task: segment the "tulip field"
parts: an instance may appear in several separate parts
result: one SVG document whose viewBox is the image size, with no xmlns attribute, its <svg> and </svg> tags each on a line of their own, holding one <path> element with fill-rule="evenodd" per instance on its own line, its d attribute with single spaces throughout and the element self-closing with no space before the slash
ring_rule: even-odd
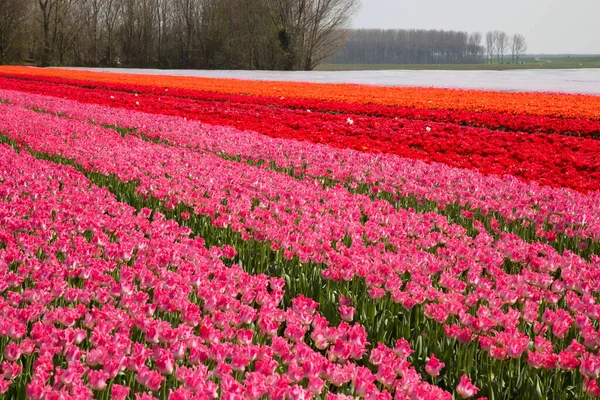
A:
<svg viewBox="0 0 600 400">
<path fill-rule="evenodd" d="M 367 399 L 371 400 L 498 399 L 589 399 L 600 394 L 600 95 L 531 93 L 282 82 L 126 74 L 0 66 L 0 399 Z"/>
</svg>

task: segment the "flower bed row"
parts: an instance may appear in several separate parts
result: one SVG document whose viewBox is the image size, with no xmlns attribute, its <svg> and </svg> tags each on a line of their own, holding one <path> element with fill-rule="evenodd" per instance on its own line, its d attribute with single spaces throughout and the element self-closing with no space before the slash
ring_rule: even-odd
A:
<svg viewBox="0 0 600 400">
<path fill-rule="evenodd" d="M 559 249 L 566 247 L 589 255 L 594 243 L 600 239 L 600 199 L 596 194 L 584 195 L 576 192 L 522 183 L 515 179 L 483 176 L 473 171 L 452 169 L 441 165 L 431 165 L 390 156 L 376 155 L 295 141 L 268 137 L 251 132 L 209 125 L 174 117 L 153 115 L 129 110 L 75 102 L 50 96 L 43 96 L 4 90 L 0 90 L 0 97 L 16 105 L 116 128 L 133 135 L 139 136 L 201 151 L 205 150 L 231 158 L 238 157 L 242 160 L 291 171 L 294 176 L 312 176 L 345 183 L 350 190 L 368 184 L 370 193 L 388 192 L 396 196 L 410 197 L 437 204 L 430 210 L 445 210 L 455 204 L 462 205 L 457 215 L 452 215 L 453 220 L 459 220 L 470 212 L 475 211 L 482 216 L 482 221 L 494 231 L 509 229 L 527 241 L 547 239 Z M 554 234 L 563 234 L 567 236 L 555 241 Z M 591 243 L 570 238 L 592 239 Z M 488 213 L 497 214 L 495 218 Z"/>
<path fill-rule="evenodd" d="M 361 151 L 393 154 L 406 158 L 443 163 L 452 167 L 476 169 L 484 174 L 513 175 L 526 182 L 534 181 L 544 185 L 571 188 L 582 192 L 597 191 L 600 187 L 600 162 L 597 156 L 600 151 L 600 141 L 553 134 L 530 134 L 506 132 L 448 124 L 413 120 L 398 120 L 340 114 L 335 115 L 315 113 L 304 110 L 285 110 L 249 104 L 236 108 L 207 102 L 167 97 L 151 94 L 138 94 L 70 88 L 66 91 L 55 92 L 52 85 L 36 82 L 34 90 L 79 101 L 137 110 L 157 114 L 166 114 L 200 120 L 207 123 L 232 126 L 242 130 L 251 130 L 274 137 L 292 139 L 324 144 L 340 148 L 351 148 Z"/>
<path fill-rule="evenodd" d="M 439 109 L 381 106 L 340 102 L 279 97 L 253 96 L 241 96 L 237 94 L 220 93 L 172 88 L 167 91 L 161 87 L 93 82 L 33 75 L 12 75 L 0 73 L 0 82 L 4 88 L 22 90 L 44 90 L 34 85 L 29 85 L 30 81 L 51 83 L 55 86 L 54 91 L 62 92 L 63 86 L 80 87 L 96 90 L 110 90 L 142 94 L 156 94 L 162 97 L 174 97 L 214 103 L 226 103 L 228 108 L 237 103 L 257 105 L 287 109 L 311 110 L 315 112 L 337 114 L 351 114 L 357 116 L 369 116 L 387 118 L 398 118 L 439 122 L 501 130 L 535 133 L 557 133 L 583 137 L 596 138 L 600 135 L 600 121 L 584 119 L 570 119 L 491 112 L 475 112 Z"/>
<path fill-rule="evenodd" d="M 436 109 L 447 109 L 480 112 L 496 112 L 512 114 L 537 115 L 567 118 L 600 120 L 600 96 L 544 93 L 525 93 L 402 87 L 384 87 L 361 85 L 337 84 L 321 84 L 298 82 L 282 82 L 252 81 L 173 76 L 108 73 L 60 69 L 40 69 L 4 66 L 0 68 L 0 72 L 19 75 L 34 75 L 74 79 L 85 81 L 129 84 L 167 88 L 187 89 L 223 93 L 276 97 L 298 98 L 302 99 L 339 101 L 351 103 Z"/>
<path fill-rule="evenodd" d="M 394 349 L 381 344 L 368 353 L 365 330 L 358 324 L 331 325 L 317 311 L 318 303 L 301 296 L 294 299 L 287 310 L 280 305 L 285 284 L 282 279 L 246 274 L 238 266 L 226 267 L 218 256 L 231 257 L 236 253 L 231 247 L 206 249 L 201 238 L 191 238 L 189 230 L 145 208 L 134 214 L 134 208 L 118 202 L 104 189 L 99 189 L 74 169 L 40 161 L 3 145 L 0 149 L 0 266 L 3 277 L 0 285 L 2 369 L 0 391 L 7 397 L 36 399 L 59 398 L 101 398 L 124 399 L 136 392 L 136 398 L 189 399 L 193 398 L 252 399 L 304 399 L 320 396 L 329 399 L 346 399 L 355 396 L 373 399 L 410 398 L 450 399 L 452 395 L 424 381 L 407 359 L 412 352 L 407 342 L 399 341 Z M 477 390 L 465 376 L 456 393 L 470 398 Z M 436 376 L 443 365 L 432 356 L 426 367 L 429 374 Z M 343 298 L 340 309 L 348 321 L 351 308 Z"/>
<path fill-rule="evenodd" d="M 300 260 L 326 261 L 328 267 L 323 276 L 334 280 L 353 279 L 355 275 L 365 277 L 370 296 L 377 299 L 389 293 L 393 301 L 409 309 L 424 303 L 426 317 L 445 324 L 449 338 L 470 342 L 477 339 L 481 348 L 495 358 L 519 360 L 528 351 L 528 363 L 538 368 L 571 370 L 580 365 L 584 376 L 595 378 L 595 355 L 576 340 L 582 340 L 591 351 L 598 346 L 595 327 L 596 307 L 593 297 L 598 289 L 597 256 L 590 265 L 571 254 L 559 255 L 550 246 L 524 243 L 512 235 L 502 235 L 496 242 L 482 230 L 473 240 L 460 228 L 431 213 L 419 216 L 409 212 L 388 209 L 389 205 L 334 189 L 320 189 L 309 180 L 299 182 L 288 177 L 234 163 L 224 163 L 213 156 L 143 142 L 131 137 L 123 138 L 113 132 L 4 105 L 3 129 L 13 138 L 28 145 L 33 149 L 74 159 L 77 163 L 106 174 L 112 173 L 124 181 L 139 180 L 139 194 L 152 194 L 167 201 L 167 205 L 182 202 L 195 206 L 196 213 L 212 215 L 215 226 L 228 226 L 256 239 L 269 241 L 274 248 L 283 247 L 285 257 L 299 256 Z"/>
</svg>

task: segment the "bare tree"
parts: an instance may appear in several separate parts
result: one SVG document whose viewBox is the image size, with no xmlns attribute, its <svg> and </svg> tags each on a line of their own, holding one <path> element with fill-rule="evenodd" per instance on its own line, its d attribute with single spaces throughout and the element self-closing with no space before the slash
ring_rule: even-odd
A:
<svg viewBox="0 0 600 400">
<path fill-rule="evenodd" d="M 121 10 L 124 4 L 124 0 L 104 0 L 102 12 L 107 37 L 106 54 L 106 61 L 108 65 L 113 65 L 115 42 L 114 34 L 117 27 L 117 23 L 121 15 Z"/>
<path fill-rule="evenodd" d="M 230 15 L 227 14 L 231 11 L 222 0 L 201 0 L 201 19 L 199 29 L 199 62 L 201 67 L 206 68 L 222 68 L 230 63 L 225 59 L 230 58 L 230 49 L 226 48 L 226 40 L 228 35 L 229 21 Z"/>
<path fill-rule="evenodd" d="M 505 32 L 501 31 L 493 31 L 493 37 L 494 45 L 497 57 L 498 64 L 505 62 L 504 61 L 504 55 L 506 51 L 509 46 L 509 37 Z"/>
<path fill-rule="evenodd" d="M 55 5 L 53 15 L 54 19 L 52 40 L 53 46 L 56 50 L 59 65 L 63 65 L 65 60 L 66 53 L 75 49 L 77 38 L 84 26 L 88 23 L 87 18 L 88 16 L 85 9 L 87 5 L 85 0 L 55 0 Z"/>
<path fill-rule="evenodd" d="M 274 23 L 278 28 L 278 38 L 281 48 L 285 55 L 284 69 L 290 70 L 295 68 L 312 69 L 325 58 L 324 54 L 328 53 L 339 44 L 343 36 L 343 30 L 350 18 L 358 9 L 360 0 L 267 0 Z"/>
<path fill-rule="evenodd" d="M 101 4 L 102 0 L 89 0 L 88 5 L 88 26 L 89 30 L 87 34 L 91 36 L 91 62 L 93 65 L 97 63 L 99 58 L 99 44 L 102 38 L 101 19 L 101 13 L 102 9 Z"/>
<path fill-rule="evenodd" d="M 21 26 L 23 24 L 27 10 L 27 3 L 22 0 L 0 0 L 0 65 L 5 62 L 9 52 L 14 44 L 19 35 Z"/>
<path fill-rule="evenodd" d="M 334 52 L 341 44 L 345 37 L 345 33 L 344 29 L 351 16 L 357 12 L 360 4 L 358 0 L 313 0 L 308 10 L 308 16 L 306 26 L 303 60 L 303 70 L 313 70 L 320 63 Z"/>
<path fill-rule="evenodd" d="M 284 69 L 289 70 L 294 69 L 301 52 L 302 38 L 305 28 L 307 10 L 310 0 L 266 0 L 274 23 L 278 30 L 278 40 L 284 55 Z"/>
<path fill-rule="evenodd" d="M 169 10 L 170 6 L 168 0 L 154 0 L 154 5 L 156 12 L 157 49 L 157 53 L 156 56 L 158 63 L 162 66 L 166 64 L 165 57 L 165 50 L 166 34 L 170 16 L 169 15 Z"/>
<path fill-rule="evenodd" d="M 198 25 L 200 21 L 201 9 L 201 3 L 197 0 L 174 0 L 172 4 L 174 12 L 174 25 L 173 32 L 176 39 L 176 44 L 179 61 L 179 65 L 190 65 L 194 39 L 198 31 Z"/>
<path fill-rule="evenodd" d="M 49 64 L 52 53 L 51 33 L 52 13 L 56 4 L 56 0 L 38 0 L 39 7 L 41 14 L 41 22 L 43 34 L 42 45 L 41 66 L 48 66 Z"/>
<path fill-rule="evenodd" d="M 495 49 L 495 40 L 496 40 L 494 32 L 490 31 L 486 33 L 486 47 L 487 57 L 490 63 L 492 63 L 494 53 Z"/>
<path fill-rule="evenodd" d="M 480 59 L 483 55 L 483 49 L 481 45 L 482 35 L 480 32 L 473 32 L 468 37 L 468 45 L 467 43 L 468 48 L 469 62 L 472 63 L 476 63 L 480 62 Z"/>
<path fill-rule="evenodd" d="M 511 46 L 512 56 L 513 63 L 517 63 L 519 61 L 519 57 L 527 50 L 527 44 L 525 39 L 523 35 L 519 34 L 514 34 L 512 38 Z"/>
<path fill-rule="evenodd" d="M 264 18 L 270 14 L 265 0 L 226 0 L 234 11 L 229 13 L 230 39 L 225 47 L 231 52 L 229 56 L 231 64 L 237 68 L 261 69 L 266 67 L 271 68 L 277 68 L 277 63 L 273 55 L 279 50 L 276 41 L 268 38 L 276 38 L 277 29 L 272 23 L 271 18 Z"/>
</svg>

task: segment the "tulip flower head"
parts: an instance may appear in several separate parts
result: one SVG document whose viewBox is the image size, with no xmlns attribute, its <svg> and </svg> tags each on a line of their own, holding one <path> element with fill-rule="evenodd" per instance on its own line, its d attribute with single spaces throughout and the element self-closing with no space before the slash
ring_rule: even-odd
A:
<svg viewBox="0 0 600 400">
<path fill-rule="evenodd" d="M 431 355 L 425 366 L 426 373 L 433 377 L 438 377 L 440 374 L 441 369 L 445 368 L 445 364 L 438 359 L 436 358 L 434 354 L 431 354 Z"/>
<path fill-rule="evenodd" d="M 475 395 L 480 389 L 473 385 L 470 378 L 468 378 L 466 374 L 463 374 L 460 379 L 460 381 L 456 388 L 457 393 L 462 399 L 466 399 L 471 397 Z"/>
</svg>

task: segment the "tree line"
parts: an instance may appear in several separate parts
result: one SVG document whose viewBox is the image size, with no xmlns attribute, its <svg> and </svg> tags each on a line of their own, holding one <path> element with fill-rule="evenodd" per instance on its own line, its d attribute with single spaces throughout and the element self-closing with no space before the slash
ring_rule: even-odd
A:
<svg viewBox="0 0 600 400">
<path fill-rule="evenodd" d="M 505 54 L 511 54 L 511 60 L 513 64 L 519 61 L 519 59 L 527 49 L 527 44 L 525 38 L 520 34 L 515 34 L 511 37 L 502 31 L 495 30 L 486 33 L 486 51 L 489 63 L 492 63 L 495 54 L 498 64 L 504 63 L 504 58 Z"/>
<path fill-rule="evenodd" d="M 513 63 L 518 62 L 520 56 L 525 52 L 527 47 L 525 39 L 522 35 L 518 34 L 511 36 L 501 31 L 492 31 L 487 33 L 483 44 L 483 35 L 479 32 L 470 33 L 462 31 L 424 30 L 405 30 L 357 29 L 348 31 L 348 40 L 338 53 L 333 59 L 333 63 L 342 64 L 482 64 L 488 62 L 505 63 L 505 54 L 511 54 Z"/>
<path fill-rule="evenodd" d="M 311 70 L 332 54 L 342 45 L 347 33 L 347 24 L 360 5 L 360 0 L 0 0 L 0 63 L 31 63 L 41 65 L 153 67 L 162 68 L 199 68 Z"/>
</svg>

